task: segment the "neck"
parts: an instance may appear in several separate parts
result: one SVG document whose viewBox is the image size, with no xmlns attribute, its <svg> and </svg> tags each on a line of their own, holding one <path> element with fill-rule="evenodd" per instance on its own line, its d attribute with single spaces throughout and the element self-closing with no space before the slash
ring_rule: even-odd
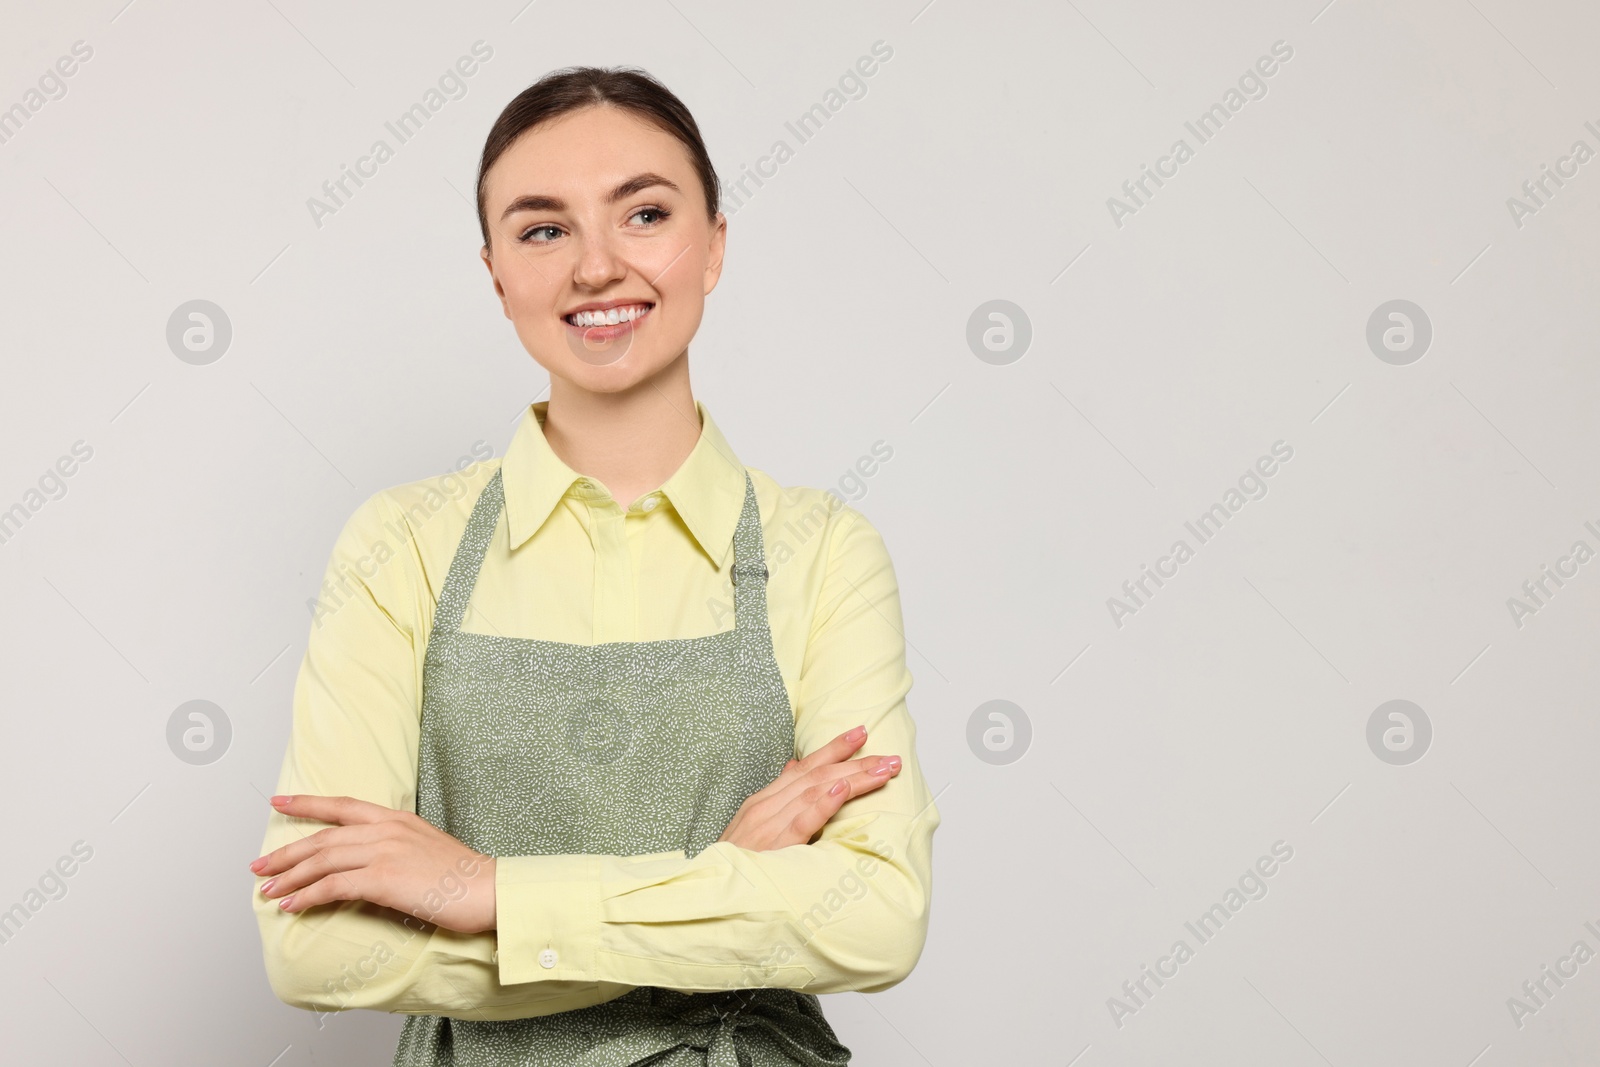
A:
<svg viewBox="0 0 1600 1067">
<path fill-rule="evenodd" d="M 686 358 L 679 358 L 660 373 L 624 391 L 603 393 L 587 390 L 563 378 L 553 377 L 543 430 L 552 451 L 572 469 L 603 484 L 624 509 L 639 496 L 657 488 L 681 466 L 701 436 L 701 426 L 688 375 Z"/>
</svg>

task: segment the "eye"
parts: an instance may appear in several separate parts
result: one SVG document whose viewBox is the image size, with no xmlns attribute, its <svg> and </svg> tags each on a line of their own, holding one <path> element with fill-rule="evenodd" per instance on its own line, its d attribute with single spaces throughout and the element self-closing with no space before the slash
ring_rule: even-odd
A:
<svg viewBox="0 0 1600 1067">
<path fill-rule="evenodd" d="M 646 223 L 647 226 L 654 226 L 670 217 L 672 213 L 669 209 L 653 206 L 647 206 L 637 210 L 630 218 L 637 218 L 642 215 L 653 215 L 658 217 L 654 222 Z"/>
<path fill-rule="evenodd" d="M 558 234 L 561 232 L 559 227 L 553 224 L 543 224 L 529 229 L 519 236 L 519 240 L 525 243 L 550 243 L 546 240 L 533 239 L 532 235 L 550 231 L 554 231 Z M 550 240 L 554 240 L 553 236 Z"/>
</svg>

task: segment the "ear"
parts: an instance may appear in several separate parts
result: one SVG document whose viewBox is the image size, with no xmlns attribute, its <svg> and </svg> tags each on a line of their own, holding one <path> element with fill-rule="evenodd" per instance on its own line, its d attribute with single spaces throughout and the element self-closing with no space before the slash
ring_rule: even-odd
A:
<svg viewBox="0 0 1600 1067">
<path fill-rule="evenodd" d="M 508 319 L 512 318 L 505 292 L 495 272 L 488 245 L 484 245 L 480 250 L 480 256 L 490 274 L 495 292 L 502 304 L 503 313 Z"/>
<path fill-rule="evenodd" d="M 725 250 L 727 221 L 723 212 L 717 211 L 715 225 L 709 241 L 709 253 L 704 275 L 704 294 L 709 295 L 714 289 L 720 277 Z"/>
</svg>

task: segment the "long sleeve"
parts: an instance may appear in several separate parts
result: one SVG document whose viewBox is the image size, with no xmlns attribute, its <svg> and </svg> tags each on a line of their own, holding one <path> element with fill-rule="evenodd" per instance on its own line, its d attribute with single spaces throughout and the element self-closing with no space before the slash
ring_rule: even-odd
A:
<svg viewBox="0 0 1600 1067">
<path fill-rule="evenodd" d="M 689 992 L 765 985 L 816 992 L 881 991 L 901 982 L 915 966 L 925 942 L 931 899 L 931 839 L 940 819 L 915 753 L 915 728 L 905 701 L 912 682 L 906 659 L 898 586 L 883 539 L 861 514 L 845 506 L 833 521 L 795 701 L 797 750 L 804 755 L 859 723 L 869 730 L 863 754 L 899 754 L 903 769 L 881 788 L 847 801 L 814 842 L 760 853 L 719 841 L 690 858 L 679 852 L 630 857 L 587 855 L 501 857 L 497 862 L 498 974 L 506 986 L 596 982 L 663 986 Z"/>
<path fill-rule="evenodd" d="M 308 646 L 294 689 L 292 733 L 278 782 L 278 792 L 353 797 L 400 810 L 414 810 L 419 730 L 420 661 L 419 598 L 432 596 L 419 562 L 414 534 L 400 508 L 383 492 L 358 507 L 337 539 L 314 614 Z M 275 995 L 292 1006 L 321 1012 L 358 1008 L 481 1019 L 518 1018 L 591 1005 L 627 993 L 629 986 L 561 981 L 507 988 L 498 980 L 495 933 L 461 934 L 364 901 L 340 901 L 290 915 L 259 893 L 260 877 L 252 883 L 253 906 L 260 930 L 267 974 Z M 323 823 L 270 813 L 262 854 L 323 828 Z"/>
</svg>

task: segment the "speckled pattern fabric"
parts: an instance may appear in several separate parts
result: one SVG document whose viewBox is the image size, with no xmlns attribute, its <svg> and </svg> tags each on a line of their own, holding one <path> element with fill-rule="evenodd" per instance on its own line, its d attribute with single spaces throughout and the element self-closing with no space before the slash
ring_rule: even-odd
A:
<svg viewBox="0 0 1600 1067">
<path fill-rule="evenodd" d="M 690 858 L 717 840 L 744 800 L 777 777 L 794 753 L 794 714 L 774 655 L 768 617 L 763 539 L 755 491 L 747 471 L 744 505 L 734 536 L 734 629 L 696 638 L 586 645 L 464 632 L 459 627 L 504 504 L 499 470 L 481 492 L 448 572 L 424 660 L 417 813 L 473 848 L 494 856 L 573 854 L 634 855 L 681 850 Z M 408 1016 L 393 1067 L 637 1067 L 773 1067 L 796 1064 L 825 1067 L 848 1064 L 851 1052 L 839 1043 L 815 995 L 787 989 L 751 988 L 704 994 L 641 986 L 610 1002 L 552 1015 L 504 1021 Z"/>
</svg>

